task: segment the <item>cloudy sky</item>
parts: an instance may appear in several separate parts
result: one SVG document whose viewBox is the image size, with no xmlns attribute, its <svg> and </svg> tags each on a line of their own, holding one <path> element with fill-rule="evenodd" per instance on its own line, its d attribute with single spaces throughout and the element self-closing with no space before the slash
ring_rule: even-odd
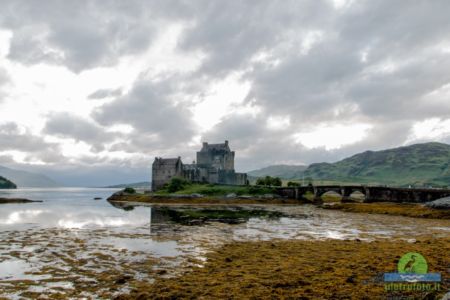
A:
<svg viewBox="0 0 450 300">
<path fill-rule="evenodd" d="M 376 150 L 427 141 L 450 142 L 450 1 L 400 1 L 290 0 L 209 1 L 205 0 L 123 1 L 104 0 L 92 1 L 41 1 L 1 0 L 0 8 L 0 165 L 45 173 L 65 184 L 97 185 L 148 180 L 154 156 L 182 156 L 185 162 L 193 161 L 202 141 L 219 142 L 227 139 L 237 153 L 236 166 L 240 172 L 274 164 L 308 164 L 313 162 L 334 161 L 367 149 Z"/>
</svg>

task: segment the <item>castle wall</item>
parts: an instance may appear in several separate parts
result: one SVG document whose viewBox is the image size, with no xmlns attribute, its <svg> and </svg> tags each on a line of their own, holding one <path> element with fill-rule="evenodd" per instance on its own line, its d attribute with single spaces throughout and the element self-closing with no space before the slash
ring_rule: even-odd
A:
<svg viewBox="0 0 450 300">
<path fill-rule="evenodd" d="M 236 173 L 233 169 L 232 171 L 226 170 L 220 170 L 219 173 L 219 179 L 218 183 L 222 184 L 235 185 L 246 185 L 247 183 L 247 174 L 243 173 Z"/>
<path fill-rule="evenodd" d="M 246 185 L 248 184 L 248 180 L 247 175 L 246 173 L 235 173 L 236 177 L 235 185 Z"/>
<path fill-rule="evenodd" d="M 227 140 L 224 144 L 212 144 L 204 143 L 201 151 L 197 152 L 197 166 L 201 168 L 213 168 L 221 170 L 234 170 L 234 160 L 235 152 L 230 150 Z"/>
<path fill-rule="evenodd" d="M 152 165 L 152 190 L 155 191 L 163 187 L 167 183 L 169 182 L 171 178 L 176 177 L 184 177 L 183 170 L 183 165 L 180 158 L 176 159 L 168 159 L 156 158 Z"/>
</svg>

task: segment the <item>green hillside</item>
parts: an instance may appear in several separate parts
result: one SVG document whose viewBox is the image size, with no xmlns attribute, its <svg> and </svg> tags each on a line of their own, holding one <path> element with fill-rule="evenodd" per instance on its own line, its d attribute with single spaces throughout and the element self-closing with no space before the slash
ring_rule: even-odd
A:
<svg viewBox="0 0 450 300">
<path fill-rule="evenodd" d="M 310 165 L 305 171 L 305 177 L 314 179 L 327 180 L 343 182 L 354 182 L 376 184 L 383 184 L 404 186 L 409 185 L 422 186 L 427 185 L 450 186 L 450 145 L 439 143 L 426 143 L 379 151 L 368 151 L 358 154 L 335 163 L 318 163 Z"/>
<path fill-rule="evenodd" d="M 268 167 L 248 172 L 248 175 L 255 178 L 267 176 L 278 177 L 282 179 L 286 179 L 301 178 L 303 172 L 308 167 L 304 165 L 273 165 Z"/>
<path fill-rule="evenodd" d="M 0 189 L 15 189 L 17 188 L 16 184 L 15 184 L 7 179 L 1 176 L 0 177 Z"/>
</svg>

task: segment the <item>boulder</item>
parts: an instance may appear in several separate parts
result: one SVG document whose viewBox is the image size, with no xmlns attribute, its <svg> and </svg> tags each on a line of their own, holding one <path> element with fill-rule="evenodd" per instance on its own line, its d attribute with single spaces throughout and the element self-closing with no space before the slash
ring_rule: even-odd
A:
<svg viewBox="0 0 450 300">
<path fill-rule="evenodd" d="M 447 198 L 443 198 L 425 203 L 425 206 L 436 209 L 450 209 L 450 197 L 445 197 Z"/>
</svg>

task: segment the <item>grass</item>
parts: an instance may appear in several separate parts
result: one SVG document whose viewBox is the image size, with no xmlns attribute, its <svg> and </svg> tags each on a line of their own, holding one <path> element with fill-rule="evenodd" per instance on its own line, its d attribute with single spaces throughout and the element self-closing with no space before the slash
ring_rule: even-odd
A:
<svg viewBox="0 0 450 300">
<path fill-rule="evenodd" d="M 274 194 L 274 189 L 269 187 L 255 186 L 241 186 L 225 185 L 205 184 L 201 184 L 195 183 L 186 185 L 183 189 L 173 193 L 168 192 L 166 189 L 162 189 L 154 193 L 156 195 L 165 195 L 176 194 L 180 195 L 191 194 L 200 194 L 208 196 L 225 196 L 229 194 L 236 194 L 237 196 L 248 195 L 252 196 L 255 195 Z"/>
</svg>

